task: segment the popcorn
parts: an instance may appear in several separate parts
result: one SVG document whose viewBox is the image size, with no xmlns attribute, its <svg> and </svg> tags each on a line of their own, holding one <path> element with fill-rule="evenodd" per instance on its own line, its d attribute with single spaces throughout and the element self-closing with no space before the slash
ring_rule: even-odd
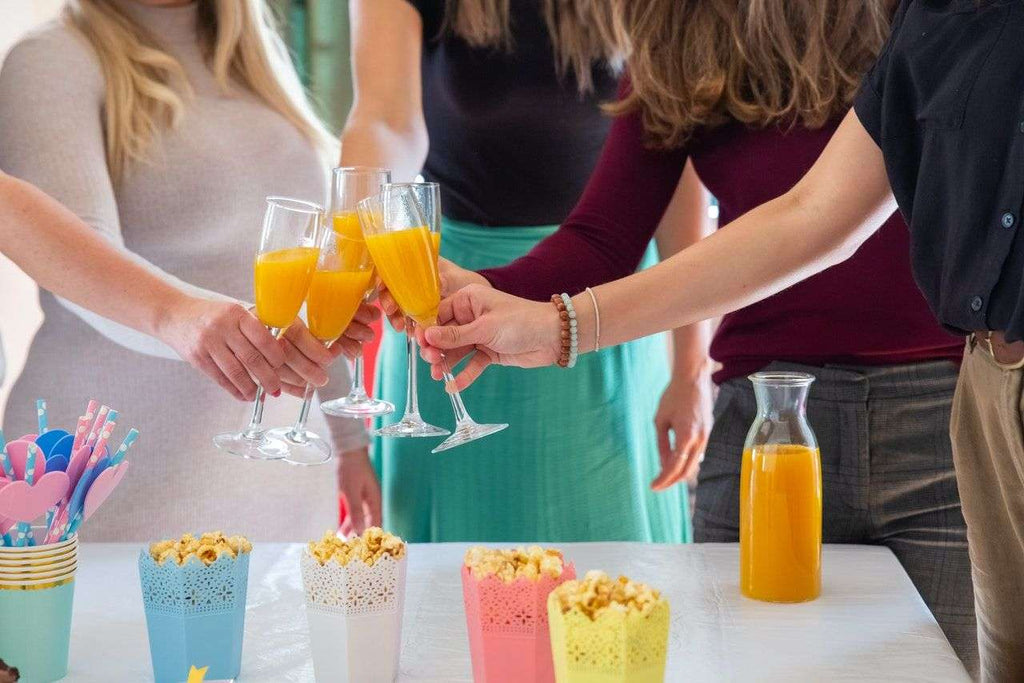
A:
<svg viewBox="0 0 1024 683">
<path fill-rule="evenodd" d="M 250 553 L 253 545 L 243 536 L 226 536 L 220 531 L 204 533 L 198 538 L 187 532 L 180 539 L 159 541 L 150 545 L 149 554 L 158 564 L 162 565 L 170 560 L 179 565 L 185 564 L 190 557 L 195 557 L 205 565 L 210 566 L 222 555 L 228 555 L 233 559 L 241 553 Z"/>
<path fill-rule="evenodd" d="M 551 591 L 563 615 L 575 609 L 588 617 L 592 621 L 605 612 L 619 612 L 624 614 L 635 612 L 645 617 L 657 605 L 664 602 L 659 592 L 646 584 L 635 582 L 624 576 L 613 581 L 605 572 L 593 570 L 587 573 L 582 580 L 569 580 Z"/>
<path fill-rule="evenodd" d="M 323 565 L 332 560 L 342 566 L 347 566 L 352 560 L 358 560 L 372 567 L 384 556 L 389 556 L 396 560 L 403 558 L 407 547 L 400 537 L 385 531 L 378 527 L 370 527 L 364 531 L 362 536 L 347 540 L 341 538 L 331 531 L 326 532 L 320 541 L 312 541 L 308 544 L 310 555 Z"/>
<path fill-rule="evenodd" d="M 476 546 L 471 548 L 466 552 L 464 563 L 471 571 L 475 579 L 480 580 L 488 576 L 495 576 L 505 583 L 510 583 L 519 578 L 536 581 L 545 576 L 557 579 L 562 575 L 564 568 L 563 554 L 555 549 L 546 549 L 536 546 L 512 549 L 492 549 Z"/>
</svg>

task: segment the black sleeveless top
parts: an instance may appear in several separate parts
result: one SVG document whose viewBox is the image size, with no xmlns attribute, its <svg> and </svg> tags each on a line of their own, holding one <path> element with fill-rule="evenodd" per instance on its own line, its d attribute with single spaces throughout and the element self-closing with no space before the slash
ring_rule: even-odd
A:
<svg viewBox="0 0 1024 683">
<path fill-rule="evenodd" d="M 616 97 L 616 77 L 605 64 L 593 66 L 594 89 L 582 96 L 572 73 L 559 78 L 540 0 L 511 0 L 512 51 L 473 48 L 460 38 L 442 30 L 445 0 L 408 0 L 420 12 L 423 22 L 423 106 L 430 146 L 423 173 L 428 180 L 441 183 L 443 211 L 450 218 L 491 226 L 522 226 L 558 224 L 570 213 L 595 165 L 611 122 L 598 105 Z"/>
</svg>

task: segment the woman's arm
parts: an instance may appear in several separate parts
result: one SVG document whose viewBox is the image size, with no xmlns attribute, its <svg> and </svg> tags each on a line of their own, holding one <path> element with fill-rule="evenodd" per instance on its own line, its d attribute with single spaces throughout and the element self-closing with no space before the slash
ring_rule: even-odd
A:
<svg viewBox="0 0 1024 683">
<path fill-rule="evenodd" d="M 662 471 L 651 485 L 654 490 L 663 490 L 695 474 L 712 426 L 712 402 L 711 360 L 709 354 L 712 326 L 710 321 L 700 321 L 674 329 L 671 336 L 672 372 L 670 383 L 662 395 L 655 417 Z M 707 213 L 708 206 L 707 195 L 692 165 L 688 163 L 655 235 L 660 257 L 664 261 L 704 238 L 715 229 Z"/>
<path fill-rule="evenodd" d="M 350 5 L 354 98 L 354 102 L 341 138 L 341 166 L 363 165 L 390 168 L 394 182 L 412 181 L 421 170 L 427 154 L 428 136 L 423 114 L 420 64 L 422 45 L 422 23 L 418 11 L 405 0 L 351 0 Z"/>
<path fill-rule="evenodd" d="M 609 346 L 713 317 L 754 303 L 848 258 L 896 209 L 880 150 L 851 111 L 811 170 L 788 193 L 753 210 L 716 233 L 653 268 L 595 289 L 601 316 L 601 346 Z M 456 324 L 426 329 L 424 355 L 428 360 L 439 361 L 438 349 L 461 349 L 474 346 L 480 350 L 460 374 L 459 387 L 468 385 L 490 363 L 532 367 L 552 364 L 559 357 L 560 323 L 551 304 L 525 302 L 484 287 L 470 286 L 441 303 L 440 320 Z M 582 353 L 595 348 L 595 313 L 587 295 L 572 298 L 579 317 L 579 343 Z"/>
<path fill-rule="evenodd" d="M 34 187 L 0 172 L 0 250 L 42 287 L 104 317 L 164 341 L 181 357 L 199 368 L 237 398 L 249 400 L 256 395 L 250 373 L 272 394 L 282 387 L 276 372 L 286 360 L 280 345 L 250 313 L 239 305 L 191 297 L 155 274 L 131 260 L 64 207 Z"/>
</svg>

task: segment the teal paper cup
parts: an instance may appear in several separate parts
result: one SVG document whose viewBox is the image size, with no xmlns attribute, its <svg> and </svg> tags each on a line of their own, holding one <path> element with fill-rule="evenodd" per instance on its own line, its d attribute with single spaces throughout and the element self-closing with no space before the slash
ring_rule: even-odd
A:
<svg viewBox="0 0 1024 683">
<path fill-rule="evenodd" d="M 63 570 L 52 569 L 24 578 L 0 578 L 0 658 L 8 665 L 19 669 L 22 683 L 49 683 L 63 679 L 68 674 L 68 662 L 76 567 L 72 566 Z"/>
</svg>

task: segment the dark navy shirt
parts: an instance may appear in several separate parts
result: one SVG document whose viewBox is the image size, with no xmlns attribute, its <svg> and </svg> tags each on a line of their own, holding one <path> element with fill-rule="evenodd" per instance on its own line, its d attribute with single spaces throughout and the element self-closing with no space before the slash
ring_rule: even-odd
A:
<svg viewBox="0 0 1024 683">
<path fill-rule="evenodd" d="M 934 313 L 946 327 L 961 332 L 991 329 L 1005 331 L 1009 340 L 1024 339 L 1024 214 L 1024 4 L 1018 0 L 905 0 L 898 11 L 892 36 L 874 68 L 869 73 L 854 105 L 858 118 L 882 150 L 892 190 L 911 231 L 911 257 L 914 276 Z"/>
<path fill-rule="evenodd" d="M 599 155 L 611 122 L 599 109 L 599 104 L 616 96 L 616 77 L 606 65 L 593 66 L 594 91 L 581 96 L 574 75 L 559 77 L 540 0 L 510 0 L 513 46 L 511 50 L 473 48 L 460 38 L 443 29 L 445 0 L 410 0 L 423 19 L 423 106 L 430 146 L 424 169 L 426 179 L 441 183 L 443 211 L 447 217 L 490 226 L 521 226 L 558 224 L 569 214 L 585 185 Z"/>
</svg>

